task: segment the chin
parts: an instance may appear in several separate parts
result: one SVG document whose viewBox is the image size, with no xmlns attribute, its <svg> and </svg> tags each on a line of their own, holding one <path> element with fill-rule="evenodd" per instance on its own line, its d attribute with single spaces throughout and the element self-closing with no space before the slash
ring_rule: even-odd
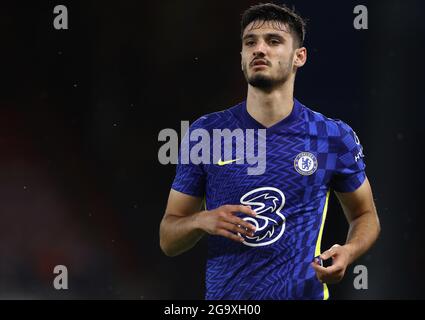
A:
<svg viewBox="0 0 425 320">
<path fill-rule="evenodd" d="M 275 82 L 271 77 L 261 74 L 257 74 L 252 76 L 248 79 L 248 82 L 251 86 L 265 89 L 273 87 L 273 86 Z"/>
</svg>

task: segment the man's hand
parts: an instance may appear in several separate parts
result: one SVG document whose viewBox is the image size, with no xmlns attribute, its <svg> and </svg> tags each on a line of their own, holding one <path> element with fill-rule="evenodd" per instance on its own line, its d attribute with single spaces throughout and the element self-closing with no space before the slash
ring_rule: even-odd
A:
<svg viewBox="0 0 425 320">
<path fill-rule="evenodd" d="M 203 211 L 197 214 L 196 220 L 196 224 L 198 228 L 212 235 L 219 235 L 238 242 L 243 242 L 244 238 L 238 234 L 250 236 L 253 236 L 255 231 L 255 226 L 234 215 L 239 212 L 256 218 L 256 212 L 248 206 L 240 205 L 224 205 L 216 209 L 209 211 Z"/>
<path fill-rule="evenodd" d="M 326 260 L 332 257 L 332 265 L 328 267 L 323 267 L 319 264 L 315 262 L 312 262 L 312 266 L 316 272 L 316 275 L 320 282 L 329 284 L 333 284 L 337 283 L 341 281 L 349 264 L 351 259 L 350 255 L 350 251 L 347 245 L 341 246 L 336 244 L 320 255 L 321 260 Z"/>
</svg>

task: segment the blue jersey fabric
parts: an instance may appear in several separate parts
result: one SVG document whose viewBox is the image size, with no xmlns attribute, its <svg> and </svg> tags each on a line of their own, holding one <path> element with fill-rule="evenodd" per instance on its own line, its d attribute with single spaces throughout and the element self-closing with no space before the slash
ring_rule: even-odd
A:
<svg viewBox="0 0 425 320">
<path fill-rule="evenodd" d="M 220 166 L 216 163 L 204 164 L 178 164 L 172 189 L 195 197 L 205 197 L 207 210 L 211 210 L 226 204 L 249 204 L 259 215 L 254 219 L 240 213 L 236 214 L 258 227 L 254 237 L 246 237 L 246 242 L 238 243 L 221 236 L 208 235 L 208 257 L 206 275 L 206 299 L 216 300 L 221 299 L 235 300 L 240 299 L 328 299 L 327 286 L 319 282 L 310 264 L 315 256 L 320 254 L 320 243 L 330 189 L 340 192 L 350 192 L 359 188 L 366 178 L 362 147 L 354 131 L 342 121 L 328 118 L 317 112 L 313 111 L 294 99 L 294 106 L 289 116 L 267 129 L 248 114 L 245 101 L 227 110 L 203 116 L 191 125 L 188 134 L 196 129 L 203 128 L 212 134 L 212 129 L 266 129 L 266 170 L 262 175 L 247 175 L 248 164 L 235 162 Z M 182 147 L 191 148 L 194 142 Z"/>
</svg>

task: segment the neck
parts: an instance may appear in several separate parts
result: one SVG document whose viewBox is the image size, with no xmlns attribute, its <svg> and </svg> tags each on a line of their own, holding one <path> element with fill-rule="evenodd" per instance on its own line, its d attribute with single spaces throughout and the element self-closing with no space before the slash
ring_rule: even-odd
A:
<svg viewBox="0 0 425 320">
<path fill-rule="evenodd" d="M 247 104 L 247 112 L 257 121 L 267 128 L 272 126 L 285 118 L 292 112 L 293 106 L 293 99 L 294 81 L 286 81 L 282 85 L 271 90 L 267 91 L 248 85 Z"/>
</svg>

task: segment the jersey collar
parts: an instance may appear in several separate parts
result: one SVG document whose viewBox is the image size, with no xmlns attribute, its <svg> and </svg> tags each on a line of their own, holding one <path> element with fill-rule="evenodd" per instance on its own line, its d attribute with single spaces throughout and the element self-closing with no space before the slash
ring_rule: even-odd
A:
<svg viewBox="0 0 425 320">
<path fill-rule="evenodd" d="M 302 108 L 302 104 L 298 100 L 294 98 L 294 104 L 291 112 L 289 115 L 272 126 L 267 128 L 260 123 L 256 120 L 248 113 L 246 104 L 246 100 L 241 103 L 242 115 L 243 120 L 248 127 L 256 129 L 265 129 L 269 132 L 278 131 L 285 128 L 289 126 L 298 119 Z"/>
</svg>

